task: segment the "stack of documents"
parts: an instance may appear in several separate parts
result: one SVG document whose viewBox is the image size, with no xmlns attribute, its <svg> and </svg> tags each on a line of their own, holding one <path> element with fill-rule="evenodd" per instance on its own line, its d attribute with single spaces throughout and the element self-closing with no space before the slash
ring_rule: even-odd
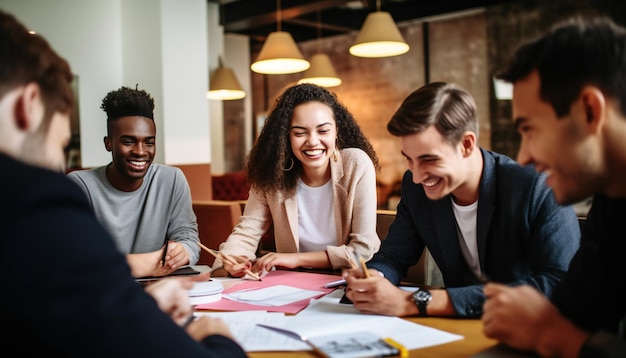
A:
<svg viewBox="0 0 626 358">
<path fill-rule="evenodd" d="M 309 306 L 296 315 L 288 318 L 280 325 L 274 323 L 273 327 L 295 333 L 304 340 L 319 336 L 368 331 L 382 338 L 391 338 L 410 350 L 451 342 L 464 338 L 461 336 L 414 323 L 410 321 L 397 317 L 361 313 L 351 304 L 339 304 L 341 291 L 336 291 L 317 300 L 313 300 Z"/>
<path fill-rule="evenodd" d="M 221 282 L 216 280 L 209 280 L 211 281 L 197 282 L 195 283 L 192 289 L 188 290 L 187 294 L 188 294 L 190 300 L 190 304 L 195 305 L 203 303 L 208 303 L 218 301 L 222 298 L 223 286 Z"/>
<path fill-rule="evenodd" d="M 343 291 L 336 291 L 317 300 L 313 300 L 309 306 L 297 314 L 288 316 L 281 312 L 255 311 L 225 312 L 195 312 L 197 316 L 205 315 L 222 318 L 228 325 L 235 338 L 242 346 L 246 352 L 275 351 L 296 351 L 313 349 L 306 341 L 314 337 L 355 333 L 367 331 L 379 337 L 390 338 L 399 343 L 409 350 L 447 343 L 462 339 L 462 336 L 421 325 L 396 317 L 365 314 L 359 312 L 351 305 L 338 303 Z M 280 333 L 276 331 L 290 332 L 290 334 Z"/>
<path fill-rule="evenodd" d="M 224 298 L 234 301 L 263 306 L 281 306 L 291 304 L 303 300 L 321 296 L 326 293 L 325 291 L 307 290 L 285 285 L 278 285 L 270 287 L 237 291 L 224 295 Z"/>
<path fill-rule="evenodd" d="M 195 309 L 203 309 L 225 311 L 235 311 L 258 310 L 295 314 L 305 308 L 312 298 L 318 298 L 332 291 L 336 288 L 325 288 L 324 284 L 336 280 L 337 276 L 322 274 L 281 270 L 269 272 L 261 281 L 245 280 L 241 283 L 226 289 L 223 293 L 224 299 L 214 302 L 197 305 Z"/>
<path fill-rule="evenodd" d="M 462 336 L 417 324 L 401 318 L 360 313 L 352 304 L 339 303 L 344 291 L 327 287 L 329 282 L 337 281 L 337 276 L 291 271 L 279 270 L 270 272 L 262 281 L 244 281 L 225 290 L 219 293 L 206 296 L 190 297 L 190 299 L 218 296 L 222 298 L 212 302 L 196 305 L 195 310 L 209 309 L 215 312 L 195 312 L 196 316 L 206 315 L 222 318 L 229 327 L 235 338 L 247 352 L 264 351 L 291 351 L 312 350 L 310 342 L 326 337 L 346 334 L 351 338 L 373 335 L 380 338 L 390 338 L 408 350 L 447 343 L 462 339 Z M 222 285 L 219 279 L 196 286 L 191 292 L 199 292 L 205 294 L 210 291 L 210 284 Z"/>
</svg>

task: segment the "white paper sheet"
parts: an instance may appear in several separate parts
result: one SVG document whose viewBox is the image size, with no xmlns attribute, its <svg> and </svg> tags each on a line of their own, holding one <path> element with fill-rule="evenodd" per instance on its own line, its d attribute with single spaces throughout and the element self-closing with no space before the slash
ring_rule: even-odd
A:
<svg viewBox="0 0 626 358">
<path fill-rule="evenodd" d="M 223 319 L 229 327 L 236 340 L 243 348 L 246 352 L 269 351 L 296 351 L 311 350 L 311 347 L 306 343 L 283 334 L 279 333 L 257 326 L 257 324 L 278 325 L 282 325 L 286 319 L 291 318 L 280 312 L 254 311 L 241 311 L 237 312 L 195 312 L 196 316 L 206 315 Z"/>
<path fill-rule="evenodd" d="M 310 303 L 308 307 L 290 319 L 281 327 L 297 333 L 306 338 L 313 336 L 326 335 L 336 333 L 354 332 L 366 330 L 384 338 L 391 338 L 403 345 L 409 350 L 442 344 L 462 339 L 463 336 L 420 325 L 401 318 L 361 313 L 350 304 L 340 304 L 339 300 L 343 294 L 342 290 L 338 290 Z"/>
<path fill-rule="evenodd" d="M 223 297 L 235 301 L 251 304 L 265 306 L 280 306 L 318 296 L 324 293 L 323 291 L 308 290 L 284 285 L 278 285 L 265 288 L 249 290 L 243 290 L 224 295 Z"/>
<path fill-rule="evenodd" d="M 317 300 L 312 300 L 311 304 L 297 315 L 286 317 L 283 313 L 262 311 L 215 312 L 196 312 L 196 315 L 208 315 L 222 318 L 226 322 L 236 339 L 246 352 L 277 351 L 292 351 L 311 350 L 310 346 L 306 343 L 290 336 L 256 325 L 261 324 L 290 330 L 306 337 L 325 335 L 336 333 L 343 333 L 356 332 L 367 330 L 383 338 L 390 337 L 410 350 L 452 342 L 463 338 L 463 336 L 450 333 L 411 322 L 400 318 L 378 315 L 362 314 L 350 304 L 340 304 L 339 300 L 344 290 L 337 290 Z"/>
</svg>

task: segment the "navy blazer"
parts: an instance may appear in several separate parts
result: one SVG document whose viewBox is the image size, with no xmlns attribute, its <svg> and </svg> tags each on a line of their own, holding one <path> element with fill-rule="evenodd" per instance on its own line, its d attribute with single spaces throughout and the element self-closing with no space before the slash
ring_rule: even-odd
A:
<svg viewBox="0 0 626 358">
<path fill-rule="evenodd" d="M 531 167 L 523 167 L 507 156 L 481 149 L 484 164 L 480 184 L 477 217 L 477 243 L 481 271 L 492 281 L 514 285 L 525 283 L 533 286 L 548 296 L 565 272 L 580 243 L 580 228 L 573 208 L 561 206 L 555 201 L 552 191 L 545 183 L 545 178 Z M 445 286 L 458 316 L 475 317 L 482 315 L 482 306 L 485 299 L 480 281 L 470 269 L 462 253 L 450 195 L 435 201 L 427 197 L 421 184 L 413 184 L 411 171 L 407 171 L 404 175 L 396 217 L 379 251 L 367 265 L 372 268 L 379 270 L 395 285 L 407 274 L 409 267 L 417 263 L 426 246 L 441 271 Z"/>
<path fill-rule="evenodd" d="M 0 316 L 7 329 L 0 339 L 3 348 L 20 356 L 107 357 L 246 357 L 245 353 L 237 343 L 225 336 L 212 335 L 198 343 L 158 307 L 156 302 L 132 277 L 124 255 L 119 252 L 110 236 L 98 222 L 81 189 L 62 174 L 23 164 L 0 153 L 0 224 L 2 228 L 0 258 L 3 265 L 3 293 L 0 300 Z"/>
</svg>

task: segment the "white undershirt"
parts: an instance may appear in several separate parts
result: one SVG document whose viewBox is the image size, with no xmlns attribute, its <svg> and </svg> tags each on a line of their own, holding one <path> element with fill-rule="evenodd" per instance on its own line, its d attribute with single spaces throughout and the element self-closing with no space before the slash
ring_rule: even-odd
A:
<svg viewBox="0 0 626 358">
<path fill-rule="evenodd" d="M 300 179 L 297 186 L 297 198 L 299 233 L 299 251 L 303 252 L 326 251 L 326 246 L 331 245 L 337 245 L 336 228 L 334 213 L 332 185 L 331 179 L 325 184 L 319 187 L 309 187 Z"/>
<path fill-rule="evenodd" d="M 453 210 L 456 220 L 458 237 L 462 253 L 468 265 L 477 278 L 483 277 L 482 276 L 478 254 L 476 229 L 478 201 L 466 206 L 461 206 L 455 203 L 452 197 Z"/>
</svg>

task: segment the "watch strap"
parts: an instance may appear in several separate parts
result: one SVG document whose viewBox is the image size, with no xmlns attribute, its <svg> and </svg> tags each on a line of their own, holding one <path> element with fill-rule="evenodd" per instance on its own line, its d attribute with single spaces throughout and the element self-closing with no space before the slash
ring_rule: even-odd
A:
<svg viewBox="0 0 626 358">
<path fill-rule="evenodd" d="M 412 299 L 418 308 L 418 317 L 424 317 L 428 316 L 427 310 L 427 306 L 431 298 L 430 292 L 426 289 L 418 288 L 412 295 Z M 423 299 L 422 297 L 428 297 L 427 299 Z"/>
<path fill-rule="evenodd" d="M 417 301 L 418 311 L 418 316 L 423 317 L 427 317 L 427 306 L 425 302 L 420 302 L 422 301 L 418 302 Z"/>
</svg>

